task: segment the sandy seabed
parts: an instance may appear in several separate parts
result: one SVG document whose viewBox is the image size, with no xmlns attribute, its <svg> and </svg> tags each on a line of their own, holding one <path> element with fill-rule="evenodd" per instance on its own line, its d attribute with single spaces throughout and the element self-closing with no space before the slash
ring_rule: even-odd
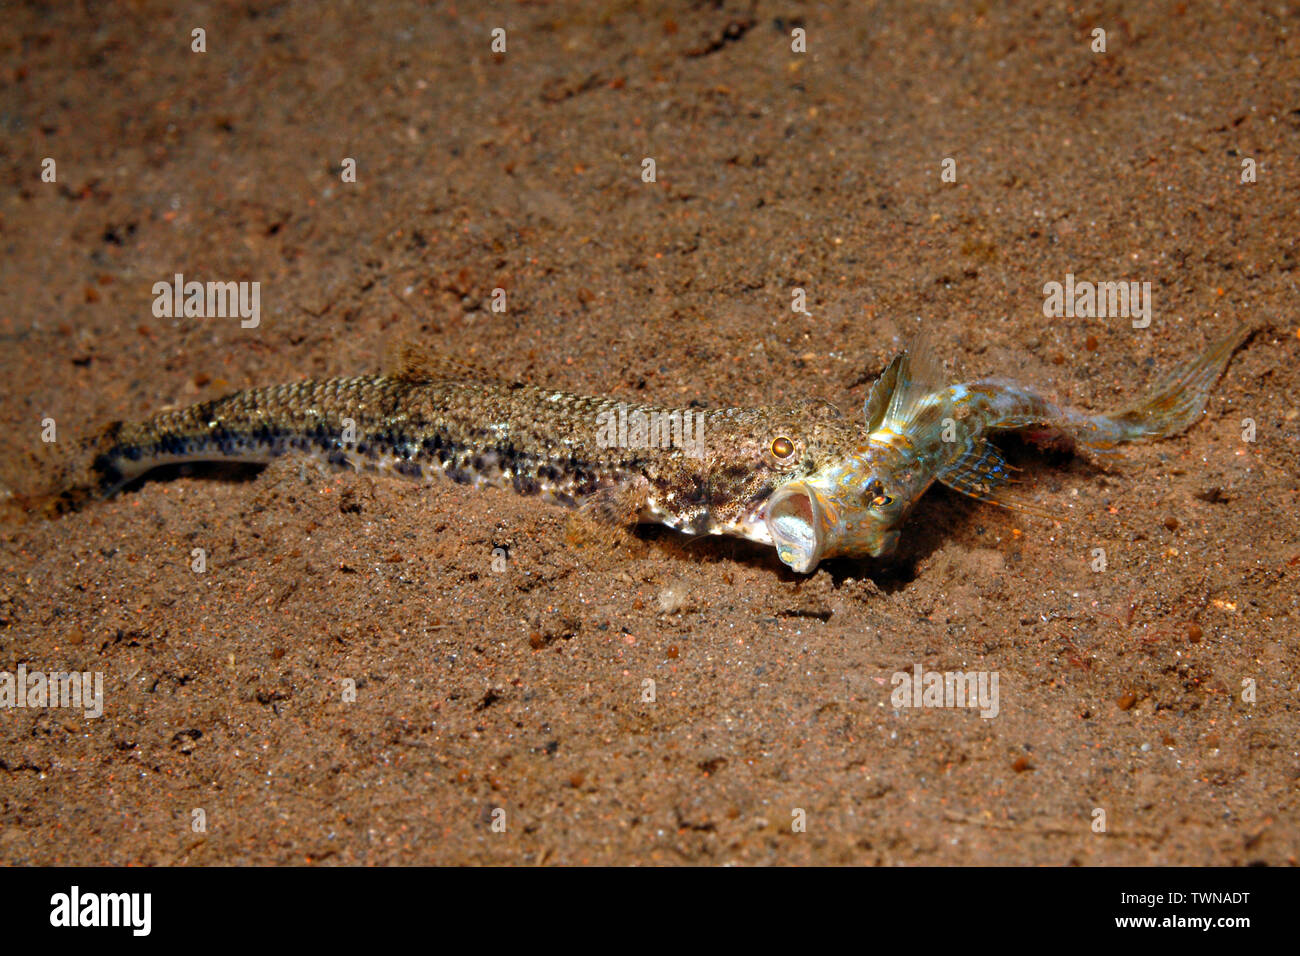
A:
<svg viewBox="0 0 1300 956">
<path fill-rule="evenodd" d="M 1283 5 L 1137 4 L 1103 17 L 1064 3 L 759 3 L 549 5 L 233 3 L 204 6 L 201 21 L 164 3 L 107 4 L 96 16 L 36 4 L 11 6 L 0 43 L 0 162 L 8 185 L 0 211 L 0 482 L 13 505 L 55 479 L 65 447 L 102 426 L 253 385 L 374 371 L 408 338 L 528 381 L 664 404 L 764 404 L 817 396 L 854 411 L 917 315 L 961 371 L 1037 382 L 1087 409 L 1119 405 L 1241 320 L 1262 326 L 1214 390 L 1204 420 L 1180 438 L 1133 448 L 1115 469 L 1010 444 L 1031 497 L 1061 522 L 1005 511 L 935 489 L 912 516 L 895 562 L 831 562 L 809 577 L 791 574 L 769 549 L 648 529 L 626 536 L 591 535 L 563 510 L 501 491 L 395 482 L 277 462 L 259 473 L 163 479 L 54 520 L 12 506 L 0 531 L 0 669 L 101 673 L 104 715 L 51 707 L 0 710 L 0 862 L 27 864 L 443 863 L 1290 864 L 1297 859 L 1300 362 L 1296 303 L 1300 16 Z M 152 288 L 175 276 L 261 283 L 261 319 L 156 317 Z M 1153 320 L 1043 317 L 1045 283 L 1079 280 L 1150 282 Z M 893 675 L 920 670 L 996 673 L 999 712 L 893 706 Z"/>
</svg>

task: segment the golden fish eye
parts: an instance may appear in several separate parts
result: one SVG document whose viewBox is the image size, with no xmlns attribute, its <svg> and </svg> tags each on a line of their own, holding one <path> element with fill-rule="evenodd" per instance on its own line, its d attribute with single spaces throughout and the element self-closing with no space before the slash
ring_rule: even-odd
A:
<svg viewBox="0 0 1300 956">
<path fill-rule="evenodd" d="M 872 506 L 880 507 L 887 506 L 893 502 L 893 498 L 890 496 L 881 494 L 873 498 L 871 502 Z"/>
<path fill-rule="evenodd" d="M 784 460 L 793 455 L 795 450 L 794 443 L 788 438 L 783 436 L 775 439 L 771 445 L 771 452 L 776 458 Z"/>
</svg>

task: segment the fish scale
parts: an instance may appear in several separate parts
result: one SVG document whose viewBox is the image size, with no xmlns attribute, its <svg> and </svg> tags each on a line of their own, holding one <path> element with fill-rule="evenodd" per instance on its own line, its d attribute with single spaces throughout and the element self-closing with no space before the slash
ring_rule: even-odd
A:
<svg viewBox="0 0 1300 956">
<path fill-rule="evenodd" d="M 951 385 L 924 340 L 899 353 L 873 385 L 863 407 L 864 421 L 853 420 L 825 401 L 809 399 L 785 405 L 712 409 L 672 408 L 580 395 L 497 378 L 434 353 L 408 349 L 397 372 L 254 388 L 133 423 L 111 425 L 94 443 L 92 487 L 109 494 L 161 465 L 216 460 L 266 462 L 284 455 L 306 455 L 328 465 L 426 481 L 443 477 L 480 486 L 494 486 L 580 508 L 594 519 L 621 524 L 652 521 L 692 534 L 732 535 L 775 547 L 781 560 L 796 572 L 809 573 L 826 557 L 889 556 L 915 503 L 935 480 L 978 500 L 1043 514 L 1007 495 L 1011 469 L 987 438 L 996 432 L 1041 427 L 1061 432 L 1091 454 L 1110 455 L 1119 444 L 1176 434 L 1198 419 L 1214 382 L 1252 330 L 1243 324 L 1200 356 L 1176 368 L 1141 401 L 1113 413 L 1093 414 L 1058 404 L 1036 389 L 999 377 Z M 645 421 L 671 422 L 682 425 L 674 435 L 627 426 Z M 691 422 L 696 441 L 684 442 Z"/>
<path fill-rule="evenodd" d="M 331 465 L 418 479 L 440 474 L 461 482 L 511 487 L 523 493 L 539 492 L 560 501 L 588 496 L 604 485 L 641 473 L 643 465 L 636 452 L 596 447 L 594 427 L 584 427 L 607 403 L 532 387 L 495 386 L 456 382 L 415 382 L 400 378 L 376 375 L 255 388 L 117 428 L 94 465 L 106 490 L 117 487 L 161 465 L 218 459 L 261 463 L 296 452 Z M 349 419 L 356 441 L 343 441 Z"/>
</svg>

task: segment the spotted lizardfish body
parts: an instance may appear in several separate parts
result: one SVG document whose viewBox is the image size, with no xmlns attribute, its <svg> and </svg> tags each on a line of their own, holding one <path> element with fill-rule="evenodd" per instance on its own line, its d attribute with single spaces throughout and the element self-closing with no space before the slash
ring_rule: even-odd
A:
<svg viewBox="0 0 1300 956">
<path fill-rule="evenodd" d="M 581 509 L 594 518 L 620 523 L 658 522 L 690 534 L 731 535 L 774 546 L 781 561 L 798 573 L 812 572 L 824 558 L 885 557 L 894 551 L 906 515 L 935 480 L 976 499 L 1007 505 L 1008 467 L 988 438 L 997 431 L 1052 429 L 1094 454 L 1107 455 L 1122 443 L 1177 434 L 1199 418 L 1211 387 L 1251 330 L 1242 325 L 1199 357 L 1176 368 L 1141 401 L 1115 412 L 1093 415 L 1056 404 L 1034 389 L 997 377 L 951 385 L 929 347 L 914 345 L 894 358 L 869 391 L 861 420 L 846 416 L 828 403 L 812 400 L 781 406 L 704 410 L 664 408 L 582 396 L 500 379 L 444 358 L 409 348 L 397 372 L 251 389 L 133 423 L 111 425 L 95 443 L 94 487 L 109 494 L 160 465 L 217 460 L 264 462 L 286 454 L 309 456 L 329 465 L 428 481 L 441 476 L 476 485 L 503 487 Z"/>
</svg>

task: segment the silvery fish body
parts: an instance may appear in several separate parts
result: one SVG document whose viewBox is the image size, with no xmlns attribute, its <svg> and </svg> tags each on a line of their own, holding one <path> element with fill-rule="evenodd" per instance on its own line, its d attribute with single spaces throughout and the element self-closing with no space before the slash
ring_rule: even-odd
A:
<svg viewBox="0 0 1300 956">
<path fill-rule="evenodd" d="M 1175 370 L 1142 401 L 1112 414 L 1092 415 L 1057 405 L 1037 391 L 1002 378 L 947 384 L 931 349 L 917 344 L 897 356 L 871 388 L 861 420 L 852 420 L 827 402 L 809 400 L 784 406 L 715 409 L 669 408 L 577 395 L 506 380 L 442 357 L 409 348 L 397 373 L 249 389 L 135 423 L 111 425 L 95 443 L 94 488 L 109 494 L 160 465 L 215 460 L 264 462 L 288 453 L 313 457 L 331 466 L 378 472 L 415 480 L 442 478 L 534 494 L 615 523 L 656 522 L 693 534 L 731 535 L 774 546 L 781 561 L 800 574 L 811 572 L 827 557 L 884 557 L 893 552 L 907 513 L 935 480 L 982 501 L 1004 504 L 1009 469 L 987 436 L 998 431 L 1032 428 L 1055 429 L 1094 454 L 1109 454 L 1118 444 L 1175 434 L 1198 419 L 1214 381 L 1251 330 L 1243 325 L 1200 356 Z"/>
</svg>

